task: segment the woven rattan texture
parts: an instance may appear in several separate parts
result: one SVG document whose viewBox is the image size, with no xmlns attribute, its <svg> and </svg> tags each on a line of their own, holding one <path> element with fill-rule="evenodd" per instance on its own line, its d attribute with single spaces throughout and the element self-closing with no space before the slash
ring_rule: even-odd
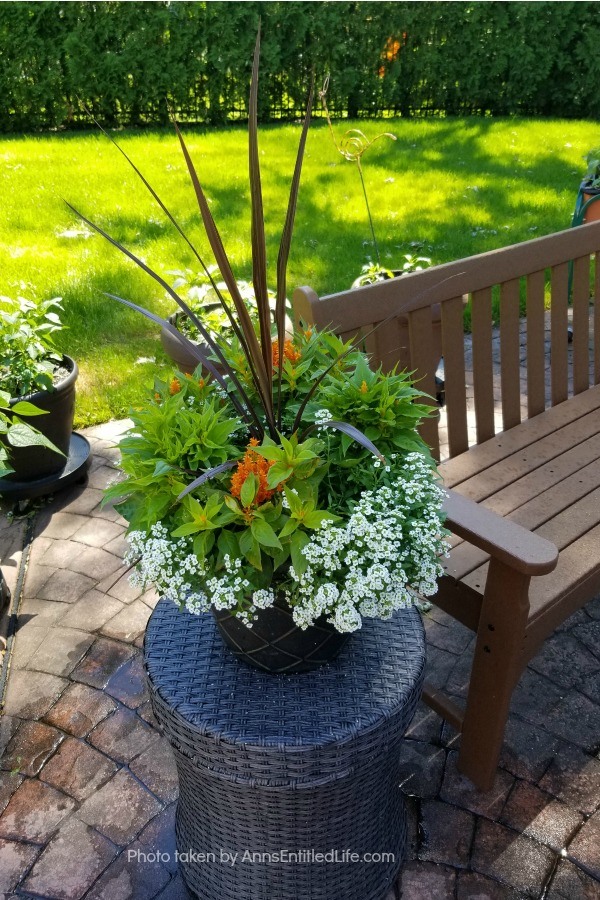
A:
<svg viewBox="0 0 600 900">
<path fill-rule="evenodd" d="M 285 789 L 274 792 L 233 783 L 224 788 L 223 783 L 200 773 L 187 758 L 176 752 L 181 790 L 177 814 L 177 846 L 182 854 L 192 847 L 215 852 L 215 864 L 190 859 L 182 868 L 187 885 L 203 900 L 362 900 L 383 900 L 397 875 L 405 853 L 407 828 L 403 798 L 398 786 L 397 753 L 383 747 L 378 761 L 364 766 L 358 775 L 301 791 Z M 277 863 L 273 855 L 286 851 L 338 852 L 338 862 L 296 862 L 293 858 Z M 386 862 L 364 863 L 362 859 L 364 853 L 387 853 Z M 221 850 L 239 854 L 234 866 L 221 862 Z M 347 848 L 360 856 L 361 862 L 349 862 L 342 855 Z M 252 858 L 253 853 L 272 855 Z"/>
<path fill-rule="evenodd" d="M 381 900 L 397 874 L 403 858 L 406 838 L 406 820 L 398 773 L 398 746 L 414 712 L 421 690 L 425 657 L 423 628 L 416 610 L 401 611 L 390 622 L 368 621 L 332 664 L 305 675 L 267 675 L 240 663 L 224 645 L 212 617 L 182 614 L 173 603 L 159 601 L 146 631 L 145 659 L 154 711 L 174 750 L 179 775 L 180 795 L 177 813 L 177 847 L 183 857 L 182 872 L 190 889 L 205 900 Z M 342 854 L 346 848 L 362 857 L 366 853 L 390 853 L 386 862 L 275 862 L 267 854 L 298 851 Z M 222 861 L 223 852 L 239 854 L 235 865 Z M 215 854 L 213 859 L 198 859 L 193 853 Z M 268 856 L 243 860 L 246 853 Z"/>
<path fill-rule="evenodd" d="M 310 783 L 343 776 L 356 759 L 376 753 L 381 744 L 403 733 L 412 718 L 421 690 L 425 654 L 423 628 L 417 610 L 399 611 L 390 621 L 368 620 L 333 663 L 314 672 L 294 676 L 262 674 L 239 662 L 224 646 L 211 616 L 193 616 L 162 599 L 151 617 L 146 634 L 145 661 L 157 715 L 170 739 L 182 752 L 226 778 L 268 784 Z"/>
</svg>

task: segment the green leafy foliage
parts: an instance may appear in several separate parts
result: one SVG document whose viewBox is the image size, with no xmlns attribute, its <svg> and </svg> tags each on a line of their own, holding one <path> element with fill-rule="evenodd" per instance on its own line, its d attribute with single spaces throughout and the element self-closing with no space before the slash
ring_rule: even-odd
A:
<svg viewBox="0 0 600 900">
<path fill-rule="evenodd" d="M 311 88 L 299 142 L 277 262 L 275 321 L 272 325 L 267 280 L 267 251 L 257 127 L 260 28 L 254 51 L 249 110 L 249 138 L 252 260 L 256 321 L 250 316 L 189 150 L 176 123 L 176 130 L 209 243 L 225 285 L 227 298 L 176 220 L 132 161 L 133 168 L 197 258 L 234 332 L 226 336 L 214 333 L 162 277 L 116 238 L 81 214 L 81 219 L 160 284 L 194 323 L 208 351 L 196 346 L 195 355 L 213 377 L 207 385 L 199 367 L 191 378 L 176 375 L 169 384 L 157 381 L 152 402 L 135 416 L 133 430 L 123 443 L 125 480 L 107 493 L 130 523 L 133 552 L 141 554 L 142 581 L 153 580 L 161 590 L 194 611 L 235 607 L 242 618 L 251 619 L 256 608 L 274 603 L 276 590 L 308 601 L 306 608 L 295 607 L 304 627 L 319 614 L 319 603 L 335 604 L 341 591 L 327 580 L 332 566 L 359 587 L 345 590 L 334 621 L 340 630 L 356 630 L 362 620 L 354 602 L 366 601 L 362 613 L 387 616 L 395 604 L 404 605 L 410 600 L 406 578 L 415 578 L 419 590 L 433 591 L 440 544 L 440 493 L 415 428 L 427 408 L 414 402 L 418 395 L 406 376 L 371 372 L 364 354 L 331 335 L 302 331 L 292 340 L 285 333 L 286 272 L 313 92 Z M 405 513 L 398 508 L 397 537 L 388 541 L 389 571 L 375 563 L 362 572 L 355 547 L 342 560 L 335 555 L 346 545 L 362 546 L 361 536 L 370 536 L 374 561 L 380 558 L 379 522 L 368 523 L 374 508 L 364 486 L 379 487 L 377 519 L 388 504 L 404 498 L 410 508 L 424 504 L 424 523 L 409 534 L 420 562 L 407 573 L 399 559 L 395 541 L 403 542 Z M 160 316 L 116 295 L 108 295 L 174 333 L 190 352 L 195 346 Z M 397 459 L 407 457 L 407 472 L 418 472 L 421 484 L 416 497 L 408 496 Z M 318 592 L 308 567 L 321 555 L 325 581 Z M 360 480 L 344 471 L 369 459 L 371 472 Z M 382 437 L 393 451 L 388 462 L 365 429 L 374 437 Z M 309 436 L 319 430 L 336 432 L 331 441 Z M 346 418 L 339 421 L 331 411 L 339 409 Z M 351 442 L 358 446 L 358 454 L 349 455 Z M 338 520 L 348 527 L 336 530 Z"/>
<path fill-rule="evenodd" d="M 600 146 L 589 151 L 585 158 L 587 165 L 587 169 L 585 173 L 584 180 L 587 187 L 594 188 L 600 188 Z"/>
<path fill-rule="evenodd" d="M 208 469 L 240 455 L 232 437 L 241 424 L 224 409 L 213 384 L 206 384 L 199 369 L 197 378 L 178 373 L 167 383 L 157 378 L 152 394 L 141 408 L 132 411 L 133 427 L 131 433 L 121 441 L 122 462 L 121 467 L 127 478 L 107 490 L 107 498 L 121 501 L 118 508 L 134 528 L 148 529 L 157 520 L 168 514 L 177 503 L 177 498 L 199 469 Z M 182 509 L 188 515 L 193 498 L 188 497 Z"/>
<path fill-rule="evenodd" d="M 62 354 L 56 350 L 52 337 L 62 326 L 57 310 L 62 309 L 59 297 L 37 303 L 22 297 L 16 300 L 6 297 L 0 297 L 0 386 L 13 397 L 24 396 L 40 390 L 51 390 L 53 386 L 53 372 L 62 360 Z"/>
</svg>

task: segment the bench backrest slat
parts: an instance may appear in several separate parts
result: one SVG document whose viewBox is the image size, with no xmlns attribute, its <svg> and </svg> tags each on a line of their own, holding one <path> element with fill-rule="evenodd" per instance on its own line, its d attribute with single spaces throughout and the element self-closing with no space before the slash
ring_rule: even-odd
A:
<svg viewBox="0 0 600 900">
<path fill-rule="evenodd" d="M 427 308 L 422 308 L 408 313 L 409 339 L 409 347 L 411 362 L 410 367 L 414 372 L 414 379 L 419 388 L 430 398 L 431 405 L 435 407 L 435 371 L 432 364 L 431 354 L 433 325 L 432 320 L 431 310 Z M 424 420 L 419 430 L 421 435 L 430 447 L 435 458 L 439 458 L 439 438 L 437 422 L 437 416 L 433 415 Z M 385 330 L 387 326 L 383 326 L 381 330 Z"/>
<path fill-rule="evenodd" d="M 445 398 L 447 413 L 448 443 L 452 457 L 468 449 L 467 401 L 465 389 L 465 362 L 463 328 L 463 297 L 455 297 L 441 305 L 442 348 L 445 372 Z"/>
<path fill-rule="evenodd" d="M 573 266 L 572 293 L 573 319 L 573 392 L 576 394 L 588 389 L 590 382 L 589 333 L 589 298 L 590 276 L 590 259 L 588 255 L 575 260 Z"/>
<path fill-rule="evenodd" d="M 477 444 L 489 439 L 495 434 L 494 413 L 494 392 L 492 347 L 491 343 L 492 333 L 492 291 L 490 286 L 473 292 L 471 297 L 472 307 L 472 340 L 474 396 Z"/>
<path fill-rule="evenodd" d="M 561 263 L 551 267 L 551 325 L 550 338 L 551 344 L 550 351 L 551 373 L 551 402 L 553 406 L 566 400 L 568 396 L 568 342 L 567 338 L 568 320 L 568 263 Z"/>
<path fill-rule="evenodd" d="M 481 443 L 562 401 L 600 382 L 600 303 L 594 304 L 592 348 L 589 334 L 590 294 L 600 297 L 600 222 L 593 223 L 376 284 L 320 298 L 309 288 L 299 288 L 294 295 L 294 316 L 321 328 L 332 327 L 345 338 L 358 333 L 364 335 L 375 325 L 385 323 L 362 342 L 377 367 L 380 363 L 386 371 L 397 364 L 414 372 L 421 390 L 435 396 L 434 376 L 439 356 L 444 355 L 446 394 L 447 441 L 451 458 L 463 452 L 471 442 Z M 493 376 L 492 321 L 499 306 L 501 377 Z M 462 326 L 463 297 L 471 302 L 472 360 L 465 347 Z M 425 422 L 422 431 L 435 454 L 440 443 L 435 420 Z M 570 300 L 573 305 L 573 344 L 567 342 Z M 472 397 L 464 382 L 472 368 Z M 550 366 L 550 396 L 546 396 L 546 369 Z M 521 326 L 520 315 L 527 305 L 527 325 Z M 521 346 L 520 328 L 526 328 L 526 342 Z M 475 435 L 469 423 L 474 406 Z M 546 312 L 549 286 L 550 316 Z M 495 410 L 501 405 L 501 421 Z"/>
<path fill-rule="evenodd" d="M 545 314 L 544 303 L 545 281 L 545 273 L 543 270 L 528 274 L 526 281 L 527 311 L 526 329 L 527 339 L 527 413 L 529 419 L 544 411 L 546 403 L 545 370 L 546 359 L 545 348 Z"/>
<path fill-rule="evenodd" d="M 501 396 L 503 429 L 506 430 L 520 423 L 521 418 L 520 360 L 519 325 L 519 301 L 520 283 L 518 279 L 511 279 L 500 286 L 500 350 L 503 363 L 501 369 Z"/>
</svg>

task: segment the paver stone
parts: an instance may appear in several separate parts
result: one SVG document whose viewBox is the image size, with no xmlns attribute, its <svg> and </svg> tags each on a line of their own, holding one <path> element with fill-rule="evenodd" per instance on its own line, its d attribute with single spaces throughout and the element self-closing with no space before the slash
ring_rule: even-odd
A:
<svg viewBox="0 0 600 900">
<path fill-rule="evenodd" d="M 161 804 L 144 789 L 135 778 L 122 768 L 106 785 L 85 801 L 78 811 L 78 818 L 92 826 L 116 844 L 123 846 L 131 842 L 147 823 L 152 818 L 161 810 Z"/>
<path fill-rule="evenodd" d="M 524 782 L 520 782 L 515 785 L 499 820 L 513 829 L 549 846 L 558 853 L 567 845 L 572 835 L 582 822 L 582 816 L 551 796 L 541 791 L 533 785 Z"/>
<path fill-rule="evenodd" d="M 419 854 L 421 859 L 458 868 L 468 868 L 470 860 L 470 853 L 474 827 L 474 818 L 472 814 L 451 805 L 435 801 L 427 801 L 422 804 L 421 828 L 422 832 L 422 844 Z"/>
<path fill-rule="evenodd" d="M 23 884 L 23 889 L 39 895 L 51 897 L 55 900 L 79 900 L 116 855 L 118 849 L 101 835 L 74 817 L 64 825 L 43 852 Z"/>
<path fill-rule="evenodd" d="M 67 738 L 54 756 L 45 766 L 40 775 L 41 779 L 79 801 L 83 801 L 97 790 L 117 772 L 118 766 L 82 741 L 74 738 Z"/>
<path fill-rule="evenodd" d="M 68 683 L 65 679 L 47 673 L 24 670 L 11 671 L 5 698 L 4 713 L 10 715 L 28 719 L 40 718 L 48 711 L 62 693 Z"/>
<path fill-rule="evenodd" d="M 59 625 L 51 628 L 29 660 L 27 665 L 28 669 L 60 676 L 68 676 L 87 651 L 94 639 L 91 635 L 82 630 L 63 627 Z"/>
<path fill-rule="evenodd" d="M 128 762 L 134 757 L 140 755 L 159 739 L 158 733 L 141 720 L 135 713 L 127 709 L 119 708 L 95 728 L 90 734 L 88 739 L 91 744 L 112 758 L 120 762 Z"/>
<path fill-rule="evenodd" d="M 480 819 L 477 826 L 471 859 L 472 869 L 514 888 L 524 896 L 538 898 L 553 866 L 555 857 L 551 850 L 496 823 Z"/>
<path fill-rule="evenodd" d="M 31 866 L 39 852 L 39 848 L 31 845 L 4 839 L 0 839 L 0 892 L 7 892 L 13 890 Z"/>
<path fill-rule="evenodd" d="M 167 740 L 163 738 L 157 742 L 130 763 L 130 770 L 160 799 L 166 802 L 173 802 L 178 797 L 178 782 L 177 771 L 172 750 Z"/>
<path fill-rule="evenodd" d="M 84 684 L 76 682 L 70 684 L 58 701 L 45 716 L 45 721 L 77 737 L 81 737 L 85 735 L 116 708 L 116 704 L 101 691 Z"/>
<path fill-rule="evenodd" d="M 40 770 L 46 761 L 54 752 L 63 739 L 62 733 L 56 729 L 37 721 L 24 721 L 12 738 L 0 760 L 0 768 L 10 771 L 17 771 L 26 776 L 35 776 Z"/>
<path fill-rule="evenodd" d="M 454 896 L 454 891 L 456 880 L 455 872 L 451 868 L 425 863 L 411 862 L 404 866 L 399 880 L 401 900 L 446 900 Z"/>
<path fill-rule="evenodd" d="M 64 794 L 36 779 L 31 779 L 23 782 L 13 795 L 0 820 L 0 837 L 37 843 L 43 843 L 51 836 L 62 820 L 66 818 L 75 806 L 75 802 Z"/>
<path fill-rule="evenodd" d="M 118 642 L 99 637 L 93 644 L 83 660 L 70 674 L 73 679 L 97 688 L 104 688 L 116 671 L 132 656 L 134 651 L 130 648 Z"/>
</svg>

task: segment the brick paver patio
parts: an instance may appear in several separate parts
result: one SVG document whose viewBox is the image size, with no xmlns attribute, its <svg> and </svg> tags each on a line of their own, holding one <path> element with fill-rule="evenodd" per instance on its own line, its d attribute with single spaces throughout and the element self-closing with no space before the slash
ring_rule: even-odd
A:
<svg viewBox="0 0 600 900">
<path fill-rule="evenodd" d="M 178 783 L 169 748 L 154 723 L 145 688 L 141 660 L 143 632 L 157 597 L 130 587 L 122 565 L 124 524 L 110 507 L 101 508 L 102 488 L 115 477 L 116 437 L 124 424 L 113 423 L 86 431 L 94 456 L 88 484 L 59 495 L 31 520 L 0 521 L 0 560 L 11 587 L 21 597 L 0 729 L 0 897 L 15 898 L 180 900 L 188 896 L 174 864 L 174 813 Z M 409 856 L 394 895 L 407 900 L 534 898 L 574 900 L 600 898 L 600 598 L 566 622 L 531 663 L 515 694 L 501 764 L 493 790 L 481 795 L 456 771 L 455 760 L 459 737 L 425 706 L 420 707 L 402 749 L 402 782 L 408 800 L 411 828 Z M 470 632 L 434 608 L 426 617 L 429 677 L 461 699 L 469 669 Z"/>
</svg>

